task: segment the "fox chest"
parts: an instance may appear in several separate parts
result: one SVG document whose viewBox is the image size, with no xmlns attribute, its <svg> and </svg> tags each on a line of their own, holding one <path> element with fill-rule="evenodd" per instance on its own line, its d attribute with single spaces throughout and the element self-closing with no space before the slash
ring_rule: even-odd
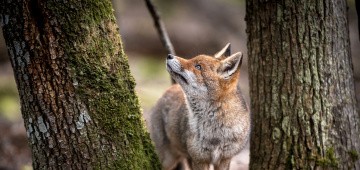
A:
<svg viewBox="0 0 360 170">
<path fill-rule="evenodd" d="M 209 162 L 216 163 L 222 158 L 229 158 L 233 156 L 238 153 L 241 149 L 243 145 L 240 138 L 242 130 L 240 126 L 227 126 L 222 122 L 218 121 L 215 119 L 208 118 L 203 120 L 199 119 L 195 122 L 190 122 L 191 129 L 190 127 L 191 138 L 187 141 L 187 145 L 189 153 L 191 157 L 195 157 L 204 161 Z"/>
</svg>

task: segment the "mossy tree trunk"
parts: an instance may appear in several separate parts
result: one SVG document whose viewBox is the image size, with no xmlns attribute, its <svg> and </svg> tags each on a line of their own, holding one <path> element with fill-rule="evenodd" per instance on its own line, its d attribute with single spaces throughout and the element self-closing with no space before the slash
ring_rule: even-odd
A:
<svg viewBox="0 0 360 170">
<path fill-rule="evenodd" d="M 352 65 L 350 50 L 346 0 L 326 1 L 328 0 L 314 1 L 309 0 L 291 1 L 283 0 L 257 1 L 247 0 L 246 20 L 247 24 L 249 68 L 252 121 L 250 168 L 255 169 L 360 169 L 359 153 L 360 149 L 360 122 L 360 117 L 356 110 L 356 103 L 354 90 Z"/>
<path fill-rule="evenodd" d="M 95 168 L 128 169 L 159 169 L 159 163 L 143 124 L 137 97 L 134 91 L 134 81 L 130 73 L 127 59 L 123 51 L 120 37 L 113 13 L 111 1 L 81 0 L 76 1 L 56 0 L 41 1 L 37 0 L 5 0 L 0 2 L 0 14 L 4 35 L 10 56 L 21 100 L 21 109 L 32 152 L 34 169 L 91 169 Z"/>
</svg>

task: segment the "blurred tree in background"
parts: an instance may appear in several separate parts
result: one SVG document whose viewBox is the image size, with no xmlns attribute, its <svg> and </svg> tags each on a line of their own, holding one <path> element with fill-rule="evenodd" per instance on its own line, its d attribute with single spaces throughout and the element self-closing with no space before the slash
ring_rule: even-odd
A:
<svg viewBox="0 0 360 170">
<path fill-rule="evenodd" d="M 353 71 L 350 49 L 347 13 L 347 5 L 345 0 L 325 1 L 254 1 L 248 0 L 246 14 L 248 41 L 249 71 L 252 120 L 253 125 L 250 148 L 250 169 L 360 169 L 359 153 L 360 149 L 360 118 L 356 108 Z"/>
<path fill-rule="evenodd" d="M 32 152 L 34 169 L 98 169 L 108 168 L 117 169 L 159 169 L 159 164 L 148 135 L 144 129 L 137 97 L 134 91 L 135 83 L 130 73 L 127 59 L 124 53 L 110 0 L 100 1 L 56 1 L 9 0 L 0 2 L 0 16 L 2 20 L 2 28 L 10 56 L 17 84 L 21 102 L 21 110 Z"/>
</svg>

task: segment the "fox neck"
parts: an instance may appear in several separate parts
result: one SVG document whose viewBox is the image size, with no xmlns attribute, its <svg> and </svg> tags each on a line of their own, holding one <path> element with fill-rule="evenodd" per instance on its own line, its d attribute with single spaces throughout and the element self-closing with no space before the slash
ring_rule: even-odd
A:
<svg viewBox="0 0 360 170">
<path fill-rule="evenodd" d="M 238 96 L 236 90 L 232 90 L 217 96 L 218 95 L 208 95 L 208 97 L 202 97 L 198 95 L 186 95 L 185 93 L 186 99 L 186 103 L 188 108 L 190 112 L 190 116 L 201 117 L 207 117 L 220 116 L 219 114 L 223 113 L 224 108 L 222 108 L 230 102 L 235 101 L 237 101 Z M 231 112 L 231 109 L 227 111 Z M 227 115 L 222 115 L 225 116 Z"/>
</svg>

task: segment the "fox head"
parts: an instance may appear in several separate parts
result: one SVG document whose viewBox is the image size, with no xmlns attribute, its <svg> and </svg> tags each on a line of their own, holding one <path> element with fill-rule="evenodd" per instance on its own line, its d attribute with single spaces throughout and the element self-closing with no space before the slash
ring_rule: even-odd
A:
<svg viewBox="0 0 360 170">
<path fill-rule="evenodd" d="M 167 58 L 166 63 L 167 69 L 171 76 L 176 82 L 180 84 L 186 95 L 189 95 L 194 98 L 204 98 L 202 99 L 217 97 L 221 97 L 221 95 L 226 95 L 226 92 L 237 88 L 237 83 L 240 72 L 240 68 L 242 61 L 242 53 L 240 52 L 230 55 L 230 44 L 227 44 L 225 47 L 213 56 L 203 55 L 199 55 L 193 58 L 188 60 L 180 57 L 169 54 Z"/>
</svg>

